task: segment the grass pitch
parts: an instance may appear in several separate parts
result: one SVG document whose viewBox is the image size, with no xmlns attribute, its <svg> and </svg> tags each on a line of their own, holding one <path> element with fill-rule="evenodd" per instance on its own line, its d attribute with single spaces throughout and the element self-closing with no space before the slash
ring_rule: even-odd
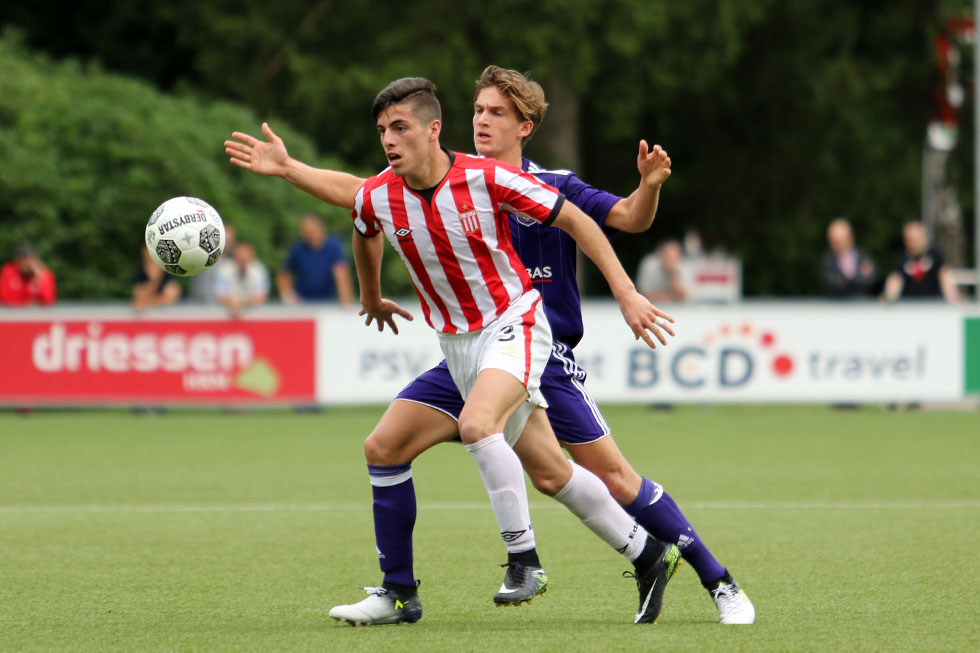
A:
<svg viewBox="0 0 980 653">
<path fill-rule="evenodd" d="M 656 626 L 634 627 L 635 585 L 619 574 L 630 566 L 553 501 L 531 491 L 532 511 L 540 552 L 551 582 L 548 594 L 521 608 L 496 609 L 490 600 L 502 577 L 505 552 L 475 466 L 460 446 L 443 445 L 423 455 L 413 467 L 420 508 L 416 533 L 416 573 L 422 580 L 423 619 L 415 626 L 359 628 L 338 625 L 326 616 L 330 606 L 363 598 L 358 586 L 379 584 L 370 510 L 370 492 L 360 446 L 382 409 L 338 409 L 319 414 L 260 412 L 248 414 L 171 413 L 163 416 L 136 416 L 124 412 L 0 414 L 0 650 L 424 650 L 428 651 L 845 650 L 979 650 L 980 636 L 974 589 L 980 538 L 980 418 L 977 414 L 913 413 L 780 406 L 693 408 L 654 413 L 644 407 L 613 407 L 604 411 L 621 448 L 637 470 L 666 485 L 720 561 L 727 565 L 757 606 L 755 626 L 721 627 L 713 605 L 689 565 L 668 586 L 663 617 Z"/>
</svg>

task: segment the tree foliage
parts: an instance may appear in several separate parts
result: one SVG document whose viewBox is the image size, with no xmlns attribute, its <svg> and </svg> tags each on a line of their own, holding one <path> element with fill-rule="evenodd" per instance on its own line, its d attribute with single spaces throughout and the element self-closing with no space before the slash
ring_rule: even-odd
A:
<svg viewBox="0 0 980 653">
<path fill-rule="evenodd" d="M 167 96 L 146 83 L 104 72 L 96 65 L 54 61 L 25 52 L 10 35 L 0 41 L 0 134 L 0 212 L 5 228 L 0 231 L 0 252 L 9 257 L 18 242 L 32 241 L 44 261 L 57 273 L 61 298 L 128 297 L 133 274 L 138 266 L 145 222 L 156 207 L 170 196 L 187 195 L 202 197 L 218 208 L 225 221 L 237 227 L 239 238 L 255 244 L 261 258 L 275 270 L 287 243 L 297 237 L 296 224 L 304 211 L 324 212 L 341 233 L 348 233 L 349 215 L 345 210 L 324 211 L 323 205 L 281 181 L 261 177 L 231 167 L 221 145 L 234 129 L 257 125 L 258 119 L 250 110 L 227 102 L 203 102 L 195 98 Z M 315 162 L 313 144 L 286 124 L 277 125 L 296 155 Z"/>
<path fill-rule="evenodd" d="M 900 223 L 919 214 L 922 141 L 937 85 L 932 39 L 946 17 L 970 8 L 964 0 L 907 0 L 855 2 L 848 0 L 737 0 L 672 2 L 653 0 L 491 0 L 481 3 L 418 0 L 414 3 L 281 0 L 277 3 L 175 0 L 138 9 L 120 0 L 82 2 L 59 12 L 36 11 L 31 2 L 10 4 L 0 11 L 0 20 L 20 25 L 33 45 L 59 55 L 74 54 L 147 79 L 162 88 L 202 97 L 204 107 L 229 99 L 246 104 L 260 116 L 283 116 L 326 151 L 353 166 L 376 170 L 384 165 L 368 110 L 377 91 L 397 76 L 423 75 L 437 82 L 445 110 L 444 144 L 469 150 L 473 80 L 489 62 L 530 72 L 571 112 L 553 109 L 545 124 L 558 138 L 535 137 L 527 153 L 545 165 L 564 166 L 580 161 L 580 177 L 622 195 L 634 188 L 636 143 L 641 137 L 664 145 L 673 157 L 674 173 L 664 190 L 658 220 L 647 235 L 617 239 L 616 246 L 628 269 L 659 240 L 696 227 L 707 244 L 742 255 L 748 294 L 782 295 L 815 293 L 817 261 L 825 246 L 824 229 L 833 216 L 849 216 L 860 241 L 886 267 L 897 244 Z M 241 113 L 242 128 L 257 122 L 251 114 Z M 574 161 L 556 143 L 571 143 Z M 971 176 L 954 170 L 952 178 Z"/>
</svg>

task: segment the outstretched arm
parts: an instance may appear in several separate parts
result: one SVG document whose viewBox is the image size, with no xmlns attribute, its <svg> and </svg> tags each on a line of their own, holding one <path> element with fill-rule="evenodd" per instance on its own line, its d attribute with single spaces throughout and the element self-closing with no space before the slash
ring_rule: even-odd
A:
<svg viewBox="0 0 980 653">
<path fill-rule="evenodd" d="M 660 189 L 671 173 L 671 161 L 665 150 L 656 144 L 651 151 L 646 141 L 640 140 L 637 161 L 637 168 L 641 177 L 639 185 L 631 194 L 614 205 L 606 218 L 606 226 L 630 233 L 637 233 L 647 230 L 652 225 L 658 206 Z"/>
<path fill-rule="evenodd" d="M 413 321 L 413 316 L 395 303 L 382 297 L 380 276 L 383 251 L 383 239 L 377 236 L 368 238 L 362 235 L 355 229 L 353 233 L 352 247 L 355 266 L 360 288 L 360 299 L 362 306 L 359 315 L 366 316 L 365 325 L 369 326 L 376 319 L 378 332 L 382 332 L 386 323 L 398 335 L 398 328 L 394 320 L 396 314 L 409 321 Z"/>
<path fill-rule="evenodd" d="M 607 281 L 626 321 L 637 340 L 642 339 L 652 348 L 657 348 L 650 333 L 665 346 L 667 341 L 660 328 L 674 336 L 672 328 L 667 324 L 674 322 L 673 318 L 653 305 L 636 290 L 632 281 L 626 273 L 607 239 L 597 224 L 580 210 L 569 202 L 565 202 L 553 224 L 567 232 L 576 242 L 581 249 L 598 267 Z"/>
<path fill-rule="evenodd" d="M 262 123 L 262 132 L 267 140 L 263 141 L 243 132 L 234 132 L 232 136 L 234 140 L 225 140 L 225 150 L 233 164 L 260 174 L 281 177 L 294 186 L 327 203 L 343 208 L 353 208 L 356 191 L 364 183 L 363 179 L 347 173 L 317 168 L 308 165 L 290 157 L 282 140 L 271 129 L 267 123 Z"/>
</svg>

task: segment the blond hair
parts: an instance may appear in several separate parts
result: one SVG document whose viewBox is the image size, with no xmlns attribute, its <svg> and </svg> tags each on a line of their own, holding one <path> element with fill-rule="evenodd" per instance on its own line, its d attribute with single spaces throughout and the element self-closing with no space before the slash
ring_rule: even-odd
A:
<svg viewBox="0 0 980 653">
<path fill-rule="evenodd" d="M 526 144 L 542 122 L 548 107 L 543 89 L 540 84 L 529 79 L 529 73 L 523 74 L 515 70 L 505 69 L 491 64 L 485 68 L 476 83 L 475 100 L 484 89 L 493 87 L 513 102 L 518 118 L 521 122 L 529 121 L 533 123 L 531 131 L 528 135 L 522 138 L 522 147 Z"/>
</svg>

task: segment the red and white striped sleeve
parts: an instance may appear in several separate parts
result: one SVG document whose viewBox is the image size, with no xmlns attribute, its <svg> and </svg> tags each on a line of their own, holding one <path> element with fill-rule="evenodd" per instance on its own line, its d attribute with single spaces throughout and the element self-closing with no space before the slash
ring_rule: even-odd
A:
<svg viewBox="0 0 980 653">
<path fill-rule="evenodd" d="M 549 225 L 557 218 L 566 197 L 555 188 L 543 183 L 531 175 L 511 166 L 504 166 L 499 164 L 494 166 L 493 177 L 499 207 L 504 211 L 532 219 L 545 225 Z"/>
<path fill-rule="evenodd" d="M 355 198 L 355 203 L 352 213 L 352 217 L 355 228 L 362 236 L 369 237 L 373 237 L 382 232 L 382 224 L 374 213 L 370 193 L 370 179 L 358 189 Z"/>
</svg>

